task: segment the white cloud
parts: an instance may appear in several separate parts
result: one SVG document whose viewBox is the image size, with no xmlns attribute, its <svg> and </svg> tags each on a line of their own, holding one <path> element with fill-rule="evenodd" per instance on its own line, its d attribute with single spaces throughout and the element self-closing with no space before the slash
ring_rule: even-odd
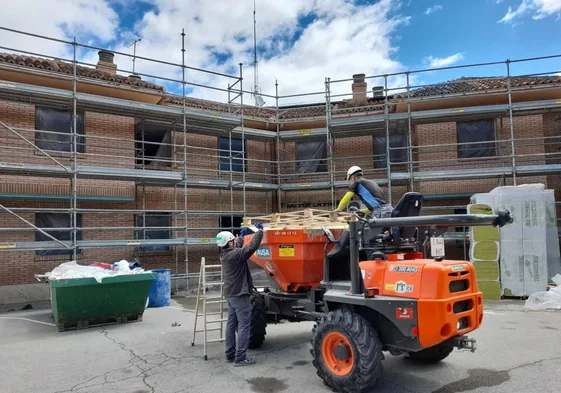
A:
<svg viewBox="0 0 561 393">
<path fill-rule="evenodd" d="M 279 82 L 279 93 L 283 95 L 323 91 L 325 77 L 336 79 L 350 78 L 354 73 L 383 74 L 404 71 L 405 67 L 395 59 L 396 48 L 391 41 L 398 29 L 409 22 L 409 17 L 400 14 L 400 3 L 396 0 L 381 0 L 374 4 L 356 5 L 346 0 L 257 0 L 258 44 L 266 50 L 260 53 L 259 66 L 259 82 L 263 93 L 274 95 L 276 78 Z M 253 40 L 253 1 L 221 0 L 220 8 L 208 0 L 148 0 L 153 9 L 140 16 L 132 31 L 144 38 L 137 46 L 137 55 L 181 64 L 181 29 L 185 28 L 186 39 L 185 57 L 187 65 L 227 73 L 237 72 L 239 62 L 244 63 L 244 90 L 252 90 L 253 80 L 252 54 Z M 95 40 L 108 41 L 122 37 L 131 37 L 130 31 L 120 31 L 118 17 L 110 7 L 108 0 L 89 1 L 55 0 L 35 2 L 31 8 L 27 2 L 12 3 L 7 11 L 5 6 L 0 17 L 0 25 L 56 37 L 71 38 L 75 33 L 81 42 Z M 10 42 L 10 46 L 58 55 L 68 53 L 55 44 L 46 45 L 38 39 L 18 38 L 0 31 L 0 42 Z M 181 80 L 180 68 L 163 65 L 139 59 L 136 63 L 136 72 Z M 187 69 L 186 78 L 188 82 L 226 88 L 232 80 Z M 207 89 L 195 88 L 193 95 L 197 97 L 225 101 L 228 94 Z M 332 85 L 332 94 L 351 93 L 351 81 Z M 116 55 L 115 60 L 120 68 L 132 69 L 131 57 Z M 131 39 L 121 42 L 111 49 L 132 54 Z M 90 51 L 81 57 L 91 64 L 97 62 L 97 51 Z M 322 95 L 290 100 L 311 102 L 323 100 Z M 300 18 L 314 19 L 305 29 L 295 23 Z M 219 62 L 212 52 L 230 55 L 225 61 Z M 405 77 L 393 77 L 390 82 L 404 85 Z M 383 84 L 383 80 L 368 80 L 369 87 L 378 84 Z M 292 45 L 289 38 L 299 34 L 298 40 Z M 253 103 L 252 97 L 245 94 L 245 102 Z M 274 104 L 273 99 L 264 98 L 269 106 Z M 127 0 L 111 0 L 127 4 Z M 173 86 L 180 91 L 180 83 Z"/>
<path fill-rule="evenodd" d="M 79 40 L 89 40 L 94 38 L 103 42 L 109 41 L 115 37 L 119 23 L 119 16 L 109 5 L 107 1 L 102 0 L 88 1 L 64 0 L 49 1 L 39 0 L 26 0 L 2 5 L 2 12 L 0 12 L 0 26 L 61 39 L 72 40 L 74 35 Z M 21 50 L 39 52 L 56 57 L 71 56 L 72 46 L 0 30 L 0 40 L 3 46 Z"/>
<path fill-rule="evenodd" d="M 515 19 L 529 13 L 533 13 L 532 18 L 536 21 L 561 12 L 561 0 L 523 0 L 521 4 L 514 10 L 509 6 L 508 10 L 504 17 L 497 22 L 500 23 L 506 23 L 511 22 Z"/>
<path fill-rule="evenodd" d="M 451 66 L 464 59 L 464 55 L 461 53 L 457 53 L 450 56 L 443 58 L 441 58 L 430 56 L 427 59 L 429 68 L 435 68 L 446 67 Z"/>
<path fill-rule="evenodd" d="M 434 5 L 434 6 L 427 8 L 424 12 L 425 15 L 429 15 L 442 9 L 443 7 L 440 5 Z"/>
</svg>

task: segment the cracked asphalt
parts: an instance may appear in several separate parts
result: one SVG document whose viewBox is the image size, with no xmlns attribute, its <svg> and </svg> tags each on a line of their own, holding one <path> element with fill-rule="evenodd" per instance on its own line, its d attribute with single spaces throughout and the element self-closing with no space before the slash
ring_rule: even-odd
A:
<svg viewBox="0 0 561 393">
<path fill-rule="evenodd" d="M 269 326 L 265 345 L 261 350 L 249 352 L 258 362 L 254 366 L 238 368 L 223 362 L 223 343 L 208 344 L 208 361 L 203 360 L 202 335 L 198 335 L 195 346 L 191 346 L 194 313 L 173 300 L 171 307 L 146 310 L 143 322 L 59 333 L 52 323 L 50 309 L 0 313 L 0 366 L 3 371 L 0 383 L 0 391 L 14 393 L 117 393 L 242 392 L 268 393 L 287 392 L 328 392 L 312 366 L 309 350 L 311 323 L 289 323 Z M 561 367 L 561 311 L 532 312 L 523 310 L 523 301 L 486 302 L 486 312 L 483 327 L 473 335 L 479 342 L 476 353 L 456 351 L 442 363 L 434 366 L 415 366 L 403 357 L 396 357 L 386 354 L 385 373 L 374 392 L 392 393 L 525 392 L 558 393 L 558 371 Z"/>
</svg>

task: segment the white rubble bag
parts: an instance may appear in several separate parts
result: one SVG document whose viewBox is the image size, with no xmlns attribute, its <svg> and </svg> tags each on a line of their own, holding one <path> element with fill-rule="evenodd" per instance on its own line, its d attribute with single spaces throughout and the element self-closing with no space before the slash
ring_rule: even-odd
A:
<svg viewBox="0 0 561 393">
<path fill-rule="evenodd" d="M 531 310 L 546 310 L 550 309 L 561 310 L 561 275 L 557 274 L 551 279 L 556 285 L 555 287 L 551 287 L 549 290 L 532 293 L 528 298 L 525 303 L 525 308 Z"/>
</svg>

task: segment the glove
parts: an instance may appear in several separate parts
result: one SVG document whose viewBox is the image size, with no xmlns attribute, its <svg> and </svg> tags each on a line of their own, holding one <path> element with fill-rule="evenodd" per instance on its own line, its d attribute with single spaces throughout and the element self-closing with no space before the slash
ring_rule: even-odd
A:
<svg viewBox="0 0 561 393">
<path fill-rule="evenodd" d="M 260 223 L 256 223 L 255 226 L 256 228 L 261 230 L 263 229 L 263 225 Z"/>
<path fill-rule="evenodd" d="M 247 232 L 247 227 L 246 229 L 245 227 L 241 229 L 240 233 L 240 237 L 244 237 L 245 236 Z"/>
</svg>

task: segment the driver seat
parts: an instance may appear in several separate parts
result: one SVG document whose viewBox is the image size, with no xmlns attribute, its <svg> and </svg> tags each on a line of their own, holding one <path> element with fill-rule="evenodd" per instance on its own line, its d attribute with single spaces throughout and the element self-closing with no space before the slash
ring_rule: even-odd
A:
<svg viewBox="0 0 561 393">
<path fill-rule="evenodd" d="M 423 194 L 415 192 L 407 192 L 400 199 L 391 214 L 391 218 L 404 217 L 412 217 L 419 216 L 421 211 L 423 200 Z M 415 237 L 417 228 L 413 227 L 391 227 L 391 232 L 394 244 L 398 244 L 402 239 L 407 240 Z"/>
</svg>

